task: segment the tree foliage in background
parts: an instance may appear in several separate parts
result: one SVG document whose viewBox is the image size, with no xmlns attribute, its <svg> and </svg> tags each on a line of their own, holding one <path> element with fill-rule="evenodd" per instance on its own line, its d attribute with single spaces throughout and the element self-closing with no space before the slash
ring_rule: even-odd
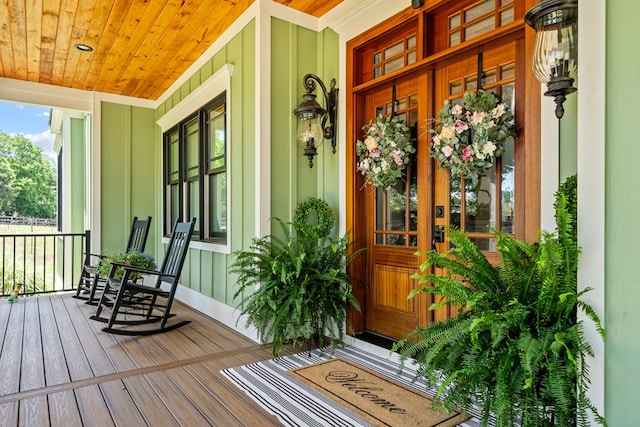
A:
<svg viewBox="0 0 640 427">
<path fill-rule="evenodd" d="M 42 153 L 42 149 L 34 145 L 24 135 L 11 135 L 0 131 L 0 214 L 44 218 L 54 218 L 56 214 L 56 172 L 52 160 Z"/>
</svg>

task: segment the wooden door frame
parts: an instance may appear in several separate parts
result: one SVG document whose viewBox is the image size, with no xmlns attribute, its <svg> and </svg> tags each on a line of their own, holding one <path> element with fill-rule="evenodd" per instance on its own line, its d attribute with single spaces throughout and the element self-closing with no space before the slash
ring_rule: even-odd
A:
<svg viewBox="0 0 640 427">
<path fill-rule="evenodd" d="M 364 215 L 364 193 L 359 191 L 363 183 L 363 178 L 356 168 L 355 142 L 364 123 L 359 122 L 364 110 L 364 90 L 418 69 L 433 73 L 434 64 L 473 48 L 464 44 L 457 48 L 449 49 L 446 55 L 439 54 L 420 59 L 413 65 L 362 84 L 356 84 L 356 51 L 370 41 L 417 17 L 417 33 L 418 51 L 423 53 L 422 44 L 424 37 L 424 19 L 426 12 L 446 3 L 446 0 L 433 0 L 420 9 L 407 8 L 346 43 L 345 116 L 346 120 L 345 181 L 346 228 L 354 242 L 354 250 L 364 247 L 364 219 L 357 216 L 358 211 Z M 524 36 L 519 42 L 516 64 L 519 75 L 524 77 L 516 80 L 516 93 L 515 102 L 517 114 L 524 116 L 525 127 L 518 128 L 518 135 L 522 148 L 516 154 L 515 163 L 521 170 L 521 179 L 517 180 L 515 191 L 518 196 L 515 204 L 516 212 L 523 212 L 514 223 L 514 233 L 516 237 L 531 242 L 537 240 L 541 217 L 541 181 L 540 128 L 541 86 L 534 76 L 530 66 L 535 40 L 535 31 L 526 25 L 521 18 L 512 23 L 479 38 L 485 43 L 502 38 L 515 32 L 522 32 Z M 365 326 L 365 283 L 353 282 L 353 293 L 363 308 L 363 312 L 351 309 L 348 315 L 347 333 L 363 333 Z M 353 277 L 366 277 L 366 250 L 348 266 L 348 273 Z M 525 11 L 536 5 L 536 0 L 516 0 L 516 16 L 523 16 Z M 422 179 L 426 178 L 431 189 L 433 185 L 433 168 L 419 171 Z M 433 218 L 427 218 L 427 240 L 433 227 Z M 430 115 L 434 117 L 437 110 L 434 106 L 428 106 Z"/>
</svg>

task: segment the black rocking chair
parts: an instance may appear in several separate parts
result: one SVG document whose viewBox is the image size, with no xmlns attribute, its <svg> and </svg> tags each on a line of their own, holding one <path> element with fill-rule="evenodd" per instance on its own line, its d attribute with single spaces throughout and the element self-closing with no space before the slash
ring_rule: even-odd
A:
<svg viewBox="0 0 640 427">
<path fill-rule="evenodd" d="M 76 292 L 74 298 L 87 300 L 87 304 L 96 305 L 97 301 L 96 292 L 104 289 L 105 277 L 100 276 L 97 271 L 97 261 L 105 257 L 104 255 L 88 253 L 85 253 L 85 258 Z M 149 231 L 152 218 L 150 216 L 145 220 L 140 220 L 136 217 L 134 217 L 125 252 L 127 253 L 134 252 L 142 253 L 145 247 Z"/>
<path fill-rule="evenodd" d="M 112 263 L 112 267 L 95 314 L 91 319 L 107 323 L 103 331 L 123 335 L 148 335 L 173 330 L 190 323 L 189 319 L 167 325 L 167 321 L 176 314 L 171 314 L 171 307 L 187 252 L 196 219 L 194 218 L 189 222 L 182 222 L 178 220 L 174 226 L 161 267 L 158 271 L 144 269 L 122 264 Z M 141 274 L 147 276 L 155 276 L 155 284 L 150 286 L 131 281 L 132 275 Z M 146 329 L 134 327 L 129 329 L 125 326 L 152 324 L 160 321 L 159 327 L 151 329 Z M 113 278 L 118 268 L 122 268 L 122 277 L 118 279 Z M 110 312 L 110 317 L 100 317 L 103 310 Z M 122 327 L 114 328 L 117 324 Z"/>
</svg>

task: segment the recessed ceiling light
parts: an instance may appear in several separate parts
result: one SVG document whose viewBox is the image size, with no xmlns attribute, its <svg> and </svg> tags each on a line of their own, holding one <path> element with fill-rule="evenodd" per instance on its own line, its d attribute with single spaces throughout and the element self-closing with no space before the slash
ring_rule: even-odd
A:
<svg viewBox="0 0 640 427">
<path fill-rule="evenodd" d="M 74 45 L 76 49 L 77 49 L 84 52 L 89 52 L 93 51 L 93 48 L 90 46 L 85 44 L 79 43 Z"/>
</svg>

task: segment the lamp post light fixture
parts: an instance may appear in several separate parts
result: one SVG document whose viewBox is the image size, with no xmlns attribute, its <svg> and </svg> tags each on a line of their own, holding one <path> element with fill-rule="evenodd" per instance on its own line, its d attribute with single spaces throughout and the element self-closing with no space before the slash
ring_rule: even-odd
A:
<svg viewBox="0 0 640 427">
<path fill-rule="evenodd" d="M 555 115 L 560 120 L 564 113 L 563 104 L 567 95 L 577 90 L 573 85 L 577 72 L 577 34 L 578 0 L 541 0 L 525 14 L 525 22 L 536 30 L 536 36 L 532 62 L 533 73 L 541 83 L 547 84 L 547 91 L 543 94 L 553 97 L 556 104 Z"/>
<path fill-rule="evenodd" d="M 309 167 L 313 168 L 313 158 L 317 153 L 317 148 L 322 144 L 324 139 L 330 139 L 333 153 L 336 154 L 336 136 L 335 125 L 337 106 L 337 95 L 338 91 L 335 79 L 332 79 L 329 91 L 319 77 L 313 74 L 306 74 L 303 79 L 303 84 L 307 91 L 303 96 L 303 100 L 293 112 L 298 117 L 298 127 L 297 138 L 298 142 L 304 149 L 304 155 L 308 157 L 309 161 Z M 316 81 L 322 90 L 325 99 L 326 109 L 322 108 L 316 100 Z"/>
</svg>

